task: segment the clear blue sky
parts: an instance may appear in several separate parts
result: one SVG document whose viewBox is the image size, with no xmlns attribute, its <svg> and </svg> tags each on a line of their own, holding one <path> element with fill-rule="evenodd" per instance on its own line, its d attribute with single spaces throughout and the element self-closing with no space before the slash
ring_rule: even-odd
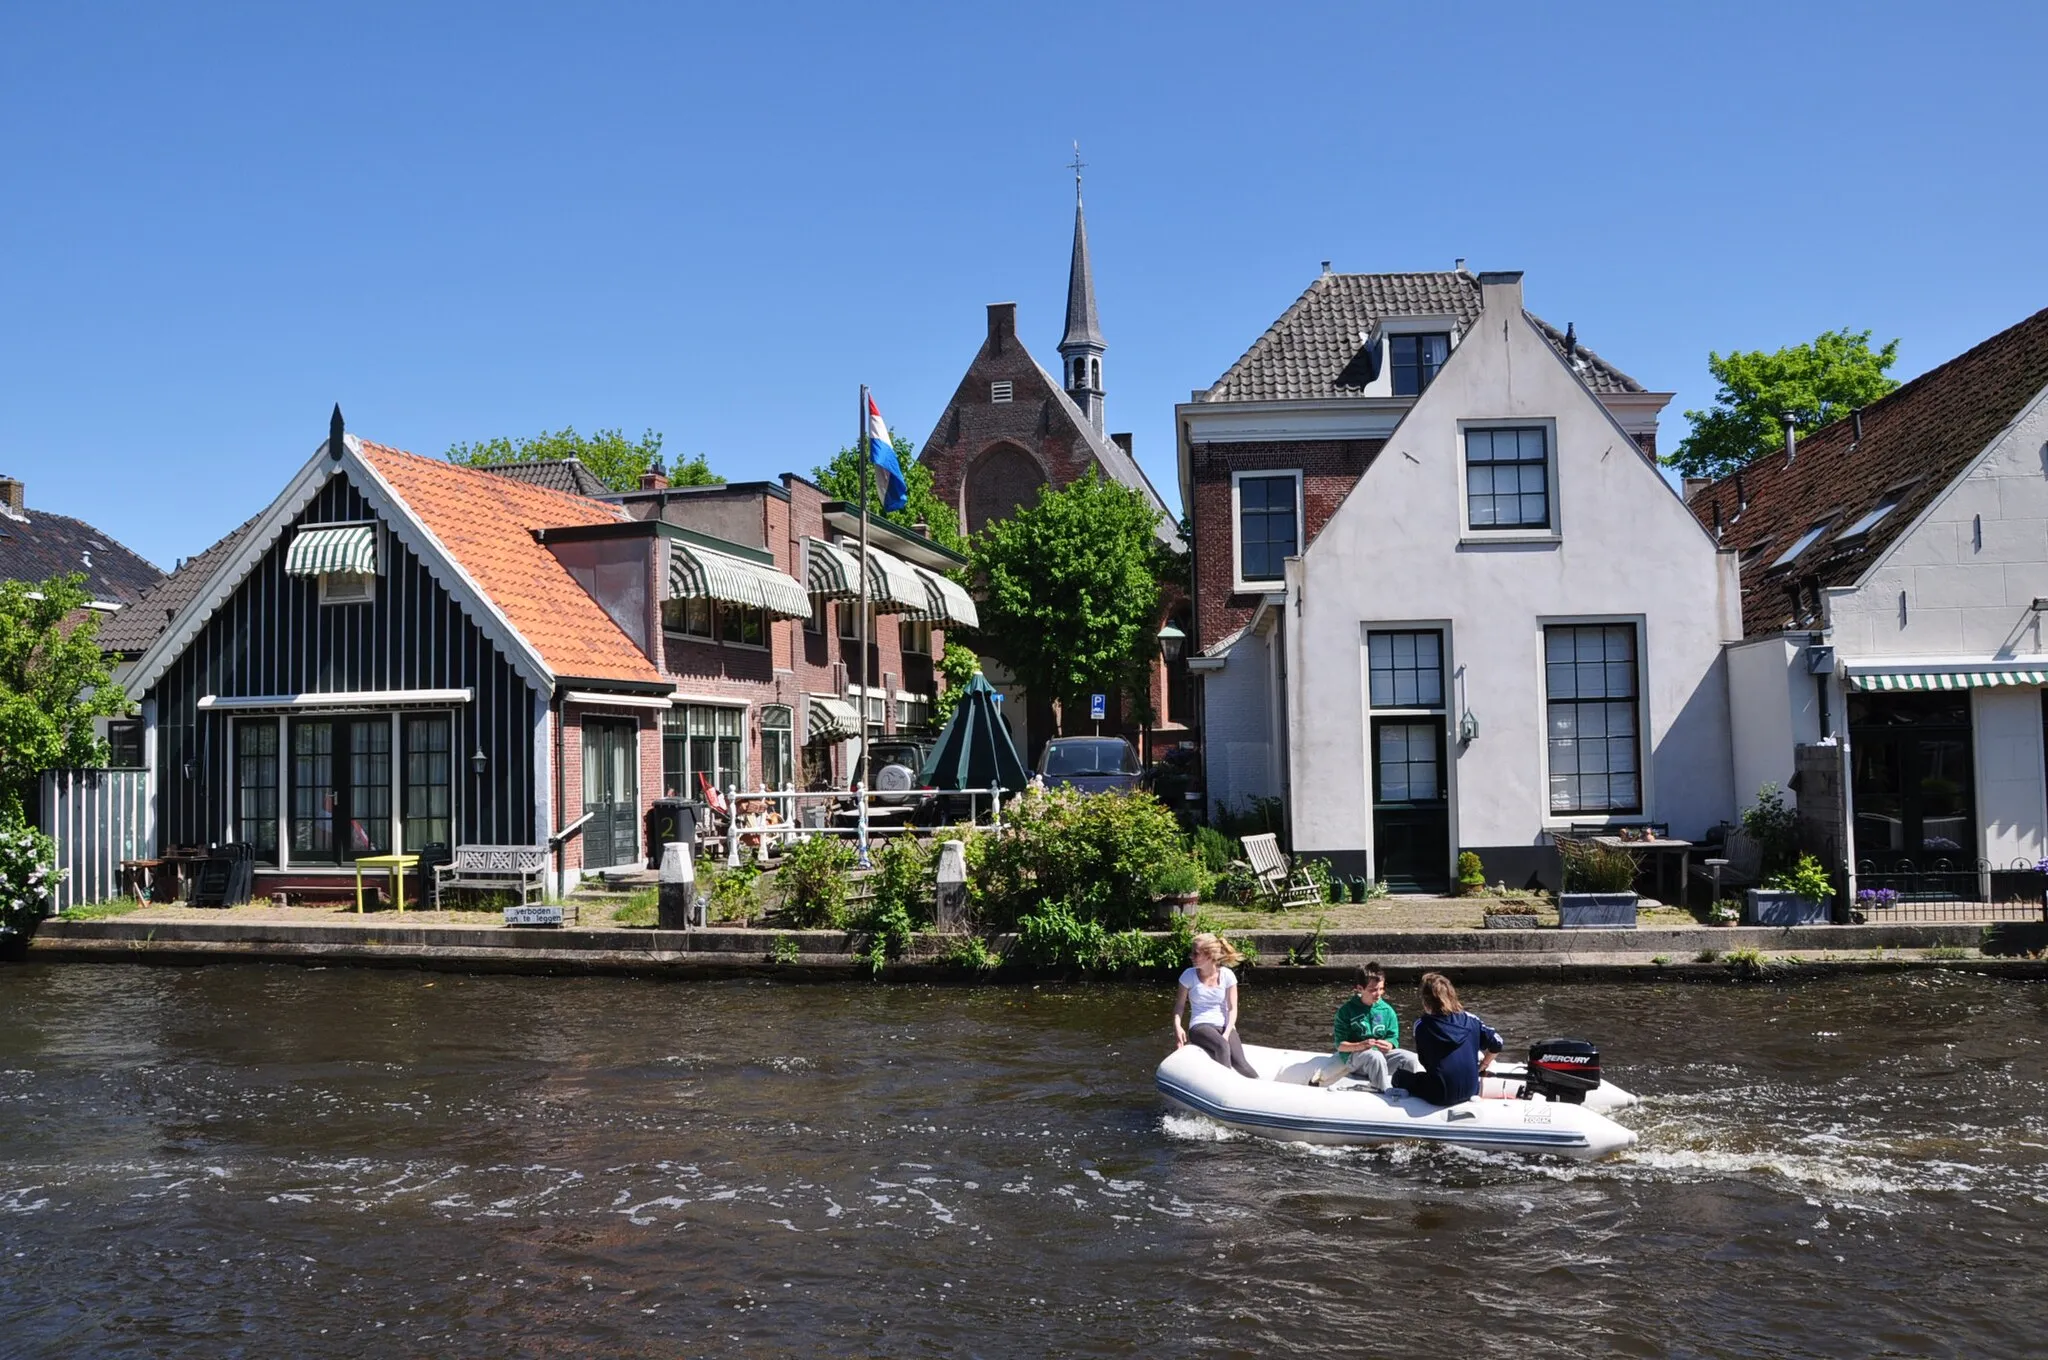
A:
<svg viewBox="0 0 2048 1360">
<path fill-rule="evenodd" d="M 654 429 L 735 480 L 810 469 L 851 436 L 858 384 L 871 383 L 890 422 L 921 443 L 983 336 L 985 302 L 1015 299 L 1026 344 L 1056 369 L 1071 219 L 1070 142 L 1082 141 L 1112 430 L 1134 430 L 1142 463 L 1173 502 L 1172 404 L 1215 379 L 1330 259 L 1343 271 L 1522 268 L 1530 306 L 1654 388 L 1678 392 L 1664 423 L 1667 448 L 1711 395 L 1709 349 L 1776 347 L 1843 325 L 1904 338 L 1900 376 L 1923 370 L 2048 304 L 2048 198 L 2040 79 L 2048 6 L 1754 5 L 1399 6 L 1340 5 L 923 7 L 602 5 L 9 5 L 0 11 L 0 470 L 27 478 L 31 506 L 83 516 L 166 567 L 259 509 L 318 444 L 337 399 L 355 432 L 419 452 L 550 427 Z"/>
</svg>

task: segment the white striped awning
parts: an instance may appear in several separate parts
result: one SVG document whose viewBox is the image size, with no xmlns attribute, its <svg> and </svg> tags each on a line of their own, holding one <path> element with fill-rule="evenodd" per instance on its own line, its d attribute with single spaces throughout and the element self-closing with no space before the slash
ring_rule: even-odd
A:
<svg viewBox="0 0 2048 1360">
<path fill-rule="evenodd" d="M 913 564 L 912 569 L 924 586 L 929 604 L 922 617 L 944 626 L 956 625 L 967 628 L 979 628 L 978 613 L 973 599 L 959 584 L 936 572 Z"/>
<path fill-rule="evenodd" d="M 302 528 L 293 537 L 285 563 L 285 572 L 297 576 L 317 576 L 330 573 L 368 575 L 376 572 L 376 527 L 370 523 L 322 528 Z"/>
<path fill-rule="evenodd" d="M 860 736 L 861 727 L 859 715 L 852 705 L 841 699 L 820 695 L 808 695 L 806 706 L 806 744 L 834 743 Z"/>
<path fill-rule="evenodd" d="M 1855 673 L 1850 676 L 1851 687 L 1858 691 L 1948 691 L 2009 686 L 2028 687 L 2048 686 L 2048 670 L 2013 669 L 2009 670 L 1965 670 L 1918 672 L 1887 672 Z"/>
<path fill-rule="evenodd" d="M 678 539 L 670 541 L 669 596 L 678 599 L 707 599 L 762 609 L 775 618 L 805 618 L 811 614 L 811 599 L 801 583 L 774 568 Z"/>
</svg>

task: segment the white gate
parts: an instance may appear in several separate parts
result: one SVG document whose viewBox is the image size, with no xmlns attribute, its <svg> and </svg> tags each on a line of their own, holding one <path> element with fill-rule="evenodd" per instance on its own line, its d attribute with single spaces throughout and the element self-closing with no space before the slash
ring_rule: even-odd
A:
<svg viewBox="0 0 2048 1360">
<path fill-rule="evenodd" d="M 111 899 L 121 894 L 120 861 L 150 857 L 154 841 L 149 792 L 149 771 L 141 769 L 78 769 L 47 772 L 43 776 L 44 830 L 55 839 L 57 868 L 66 871 L 57 889 L 54 910 Z"/>
</svg>

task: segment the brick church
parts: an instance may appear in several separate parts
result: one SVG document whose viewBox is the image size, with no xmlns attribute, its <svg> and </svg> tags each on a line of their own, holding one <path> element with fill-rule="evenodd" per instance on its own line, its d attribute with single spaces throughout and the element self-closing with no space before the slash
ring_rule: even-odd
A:
<svg viewBox="0 0 2048 1360">
<path fill-rule="evenodd" d="M 1064 334 L 1058 346 L 1061 374 L 1057 379 L 1038 363 L 1018 336 L 1015 302 L 988 304 L 986 337 L 918 456 L 933 475 L 935 493 L 954 507 L 966 534 L 1036 503 L 1044 487 L 1061 488 L 1092 470 L 1139 491 L 1160 514 L 1159 537 L 1176 549 L 1183 546 L 1174 516 L 1133 457 L 1130 433 L 1105 434 L 1104 357 L 1107 349 L 1099 323 L 1078 174 L 1076 208 Z M 1188 697 L 1184 659 L 1156 664 L 1152 683 L 1155 719 L 1148 731 L 1112 697 L 1110 716 L 1101 731 L 1129 736 L 1147 759 L 1193 737 L 1194 706 Z M 984 672 L 1006 698 L 1005 715 L 1028 760 L 1054 731 L 1050 705 L 1025 696 L 996 656 L 983 658 Z M 1189 631 L 1184 599 L 1175 591 L 1161 619 Z M 1066 716 L 1069 735 L 1094 730 L 1084 714 Z"/>
</svg>

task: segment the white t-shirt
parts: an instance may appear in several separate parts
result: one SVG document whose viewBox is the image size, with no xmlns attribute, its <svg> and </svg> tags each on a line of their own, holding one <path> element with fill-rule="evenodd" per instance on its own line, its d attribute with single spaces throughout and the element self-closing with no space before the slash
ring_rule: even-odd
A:
<svg viewBox="0 0 2048 1360">
<path fill-rule="evenodd" d="M 1218 967 L 1216 983 L 1203 985 L 1196 969 L 1190 966 L 1180 975 L 1179 984 L 1188 990 L 1190 1008 L 1189 1027 L 1206 1023 L 1222 1030 L 1228 1026 L 1228 992 L 1238 984 L 1234 974 L 1228 967 Z"/>
</svg>

